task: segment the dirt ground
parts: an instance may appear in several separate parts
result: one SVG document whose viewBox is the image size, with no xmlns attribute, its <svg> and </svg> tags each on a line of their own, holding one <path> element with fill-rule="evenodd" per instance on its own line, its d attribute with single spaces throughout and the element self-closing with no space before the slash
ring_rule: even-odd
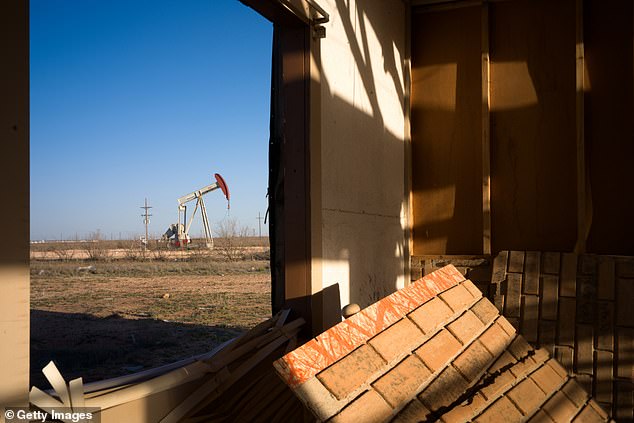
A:
<svg viewBox="0 0 634 423">
<path fill-rule="evenodd" d="M 31 384 L 43 388 L 50 388 L 40 371 L 50 360 L 54 361 L 67 380 L 81 376 L 87 382 L 123 375 L 168 363 L 209 351 L 221 343 L 238 335 L 271 315 L 270 276 L 267 260 L 254 260 L 231 263 L 216 262 L 198 258 L 193 262 L 128 262 L 121 260 L 105 262 L 67 261 L 31 261 Z"/>
</svg>

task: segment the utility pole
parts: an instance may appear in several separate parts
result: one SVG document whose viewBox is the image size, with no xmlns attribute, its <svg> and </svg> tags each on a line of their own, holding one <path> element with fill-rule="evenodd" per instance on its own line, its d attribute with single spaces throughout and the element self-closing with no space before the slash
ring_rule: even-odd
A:
<svg viewBox="0 0 634 423">
<path fill-rule="evenodd" d="M 261 239 L 262 235 L 261 228 L 261 223 L 264 218 L 262 217 L 261 216 L 259 211 L 258 213 L 258 217 L 256 219 L 258 220 L 259 228 L 259 236 Z"/>
<path fill-rule="evenodd" d="M 143 244 L 144 250 L 147 249 L 147 245 L 149 241 L 148 238 L 148 226 L 150 222 L 149 216 L 153 216 L 147 212 L 153 206 L 148 206 L 148 202 L 146 197 L 145 199 L 144 206 L 140 207 L 140 208 L 144 209 L 144 214 L 140 215 L 145 219 L 143 219 L 145 226 L 145 241 Z"/>
</svg>

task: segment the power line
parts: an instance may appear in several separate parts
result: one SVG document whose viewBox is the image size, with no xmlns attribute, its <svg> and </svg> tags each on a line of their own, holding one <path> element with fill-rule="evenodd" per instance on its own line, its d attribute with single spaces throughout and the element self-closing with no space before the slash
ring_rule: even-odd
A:
<svg viewBox="0 0 634 423">
<path fill-rule="evenodd" d="M 259 228 L 259 235 L 260 239 L 262 237 L 261 224 L 261 223 L 264 218 L 265 217 L 261 217 L 260 212 L 258 212 L 258 217 L 256 219 L 258 220 Z"/>
<path fill-rule="evenodd" d="M 150 222 L 150 221 L 149 217 L 153 215 L 148 213 L 149 209 L 153 206 L 149 206 L 148 203 L 147 198 L 145 198 L 144 206 L 139 207 L 143 209 L 144 209 L 144 214 L 140 215 L 144 218 L 143 221 L 145 225 L 145 241 L 143 244 L 145 249 L 146 247 L 147 249 L 148 237 L 148 226 Z"/>
</svg>

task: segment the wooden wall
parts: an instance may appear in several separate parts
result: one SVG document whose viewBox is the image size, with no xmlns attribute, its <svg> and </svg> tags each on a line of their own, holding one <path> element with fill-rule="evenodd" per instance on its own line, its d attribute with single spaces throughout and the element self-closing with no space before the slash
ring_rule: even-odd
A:
<svg viewBox="0 0 634 423">
<path fill-rule="evenodd" d="M 634 227 L 629 216 L 634 216 L 634 202 L 623 188 L 634 186 L 634 173 L 628 169 L 634 156 L 633 121 L 634 116 L 633 21 L 633 2 L 588 0 L 511 0 L 498 2 L 457 2 L 449 6 L 414 7 L 412 21 L 412 127 L 413 255 L 480 254 L 509 249 L 589 252 L 634 255 Z"/>
<path fill-rule="evenodd" d="M 479 113 L 481 98 L 480 54 L 480 7 L 470 7 L 447 12 L 415 14 L 413 18 L 412 71 L 412 148 L 414 229 L 414 255 L 433 251 L 458 254 L 478 251 L 482 245 L 481 160 L 481 119 Z"/>
</svg>

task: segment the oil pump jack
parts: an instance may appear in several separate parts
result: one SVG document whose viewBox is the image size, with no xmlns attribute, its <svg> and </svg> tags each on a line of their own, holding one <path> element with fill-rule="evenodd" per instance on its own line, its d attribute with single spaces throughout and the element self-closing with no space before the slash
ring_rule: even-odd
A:
<svg viewBox="0 0 634 423">
<path fill-rule="evenodd" d="M 205 243 L 207 248 L 213 248 L 213 238 L 210 227 L 203 196 L 208 193 L 217 189 L 221 189 L 227 200 L 227 208 L 230 208 L 230 193 L 226 183 L 220 174 L 214 174 L 216 182 L 179 198 L 178 199 L 178 222 L 171 225 L 162 237 L 164 240 L 168 240 L 171 245 L 178 247 L 182 247 L 191 243 L 191 239 L 189 235 L 189 230 L 196 213 L 199 208 L 202 219 L 205 236 Z M 198 200 L 188 222 L 187 220 L 187 203 L 194 200 Z"/>
</svg>

